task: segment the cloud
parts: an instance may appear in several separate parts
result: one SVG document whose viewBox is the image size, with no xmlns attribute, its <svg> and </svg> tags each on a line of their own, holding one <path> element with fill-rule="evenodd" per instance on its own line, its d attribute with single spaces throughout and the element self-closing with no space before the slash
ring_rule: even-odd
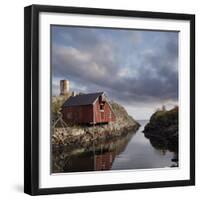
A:
<svg viewBox="0 0 200 200">
<path fill-rule="evenodd" d="M 58 80 L 62 78 L 69 79 L 73 84 L 75 90 L 80 91 L 82 90 L 80 86 L 84 86 L 84 90 L 88 92 L 103 91 L 107 92 L 110 97 L 127 105 L 131 105 L 143 103 L 159 103 L 168 100 L 177 101 L 178 97 L 178 32 L 162 32 L 156 31 L 122 30 L 66 27 L 53 26 L 52 31 L 52 63 L 53 79 Z"/>
</svg>

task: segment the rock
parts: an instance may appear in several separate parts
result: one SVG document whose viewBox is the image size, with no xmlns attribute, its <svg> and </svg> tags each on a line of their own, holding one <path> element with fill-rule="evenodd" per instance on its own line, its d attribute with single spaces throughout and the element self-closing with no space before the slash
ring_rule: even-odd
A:
<svg viewBox="0 0 200 200">
<path fill-rule="evenodd" d="M 175 107 L 175 108 L 168 111 L 158 111 L 153 114 L 150 119 L 150 122 L 145 126 L 144 131 L 145 137 L 149 138 L 151 143 L 155 148 L 162 149 L 171 150 L 169 151 L 177 152 L 178 150 L 178 107 Z"/>
</svg>

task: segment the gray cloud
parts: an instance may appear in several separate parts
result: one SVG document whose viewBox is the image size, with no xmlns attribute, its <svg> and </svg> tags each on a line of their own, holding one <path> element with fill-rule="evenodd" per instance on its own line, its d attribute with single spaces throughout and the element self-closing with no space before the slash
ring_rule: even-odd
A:
<svg viewBox="0 0 200 200">
<path fill-rule="evenodd" d="M 53 41 L 52 50 L 53 77 L 58 79 L 61 78 L 66 78 L 75 83 L 75 89 L 80 90 L 77 85 L 84 85 L 89 93 L 98 90 L 106 91 L 112 98 L 125 103 L 146 102 L 160 102 L 168 99 L 171 100 L 176 101 L 178 97 L 178 38 L 177 34 L 159 33 L 150 33 L 149 35 L 155 35 L 155 41 L 148 36 L 148 32 L 143 31 L 138 33 L 134 36 L 133 32 L 128 31 L 124 32 L 120 32 L 120 36 L 111 31 L 107 30 L 96 31 L 96 29 L 77 29 L 72 28 L 68 29 L 64 29 L 60 33 L 59 40 L 58 38 Z"/>
</svg>

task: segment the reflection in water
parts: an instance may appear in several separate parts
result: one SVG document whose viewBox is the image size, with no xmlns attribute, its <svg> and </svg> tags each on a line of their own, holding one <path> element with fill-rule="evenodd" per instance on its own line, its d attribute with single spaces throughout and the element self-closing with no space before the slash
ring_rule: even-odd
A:
<svg viewBox="0 0 200 200">
<path fill-rule="evenodd" d="M 178 150 L 178 145 L 177 145 L 178 143 L 177 138 L 172 138 L 174 139 L 168 138 L 164 138 L 153 136 L 149 136 L 148 139 L 149 139 L 152 146 L 157 149 L 164 150 L 169 150 L 173 152 L 177 152 Z"/>
<path fill-rule="evenodd" d="M 163 153 L 164 156 L 168 150 L 169 151 L 174 152 L 174 155 L 172 159 L 170 160 L 174 162 L 176 162 L 170 166 L 173 167 L 178 167 L 178 143 L 177 139 L 178 139 L 177 137 L 171 138 L 169 138 L 165 137 L 167 138 L 152 136 L 148 136 L 148 138 L 152 146 L 156 149 Z"/>
<path fill-rule="evenodd" d="M 169 149 L 166 141 L 156 138 L 145 138 L 142 132 L 147 121 L 138 121 L 142 125 L 136 133 L 128 133 L 127 135 L 110 140 L 104 141 L 100 143 L 96 144 L 94 143 L 89 146 L 91 147 L 83 148 L 78 148 L 71 150 L 64 148 L 59 148 L 51 150 L 53 154 L 52 159 L 52 173 L 69 172 L 98 171 L 105 170 L 138 169 L 157 168 L 168 167 L 172 166 L 174 167 L 178 166 L 177 161 L 177 154 L 173 149 Z"/>
<path fill-rule="evenodd" d="M 54 173 L 61 172 L 69 172 L 94 171 L 107 170 L 111 169 L 114 160 L 116 156 L 117 155 L 124 151 L 124 150 L 134 133 L 130 133 L 125 136 L 102 142 L 97 144 L 93 143 L 89 149 L 80 148 L 73 151 L 70 151 L 65 148 L 54 149 L 53 152 L 53 158 L 52 156 L 53 162 L 53 171 Z"/>
</svg>

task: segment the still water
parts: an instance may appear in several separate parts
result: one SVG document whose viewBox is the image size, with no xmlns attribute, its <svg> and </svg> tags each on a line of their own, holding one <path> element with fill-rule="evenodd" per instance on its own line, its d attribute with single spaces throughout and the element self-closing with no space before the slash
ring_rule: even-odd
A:
<svg viewBox="0 0 200 200">
<path fill-rule="evenodd" d="M 157 140 L 151 141 L 146 138 L 142 132 L 146 123 L 148 123 L 148 121 L 143 120 L 139 121 L 141 126 L 136 133 L 130 133 L 125 136 L 116 139 L 116 138 L 109 141 L 105 141 L 99 144 L 92 144 L 89 148 L 85 149 L 81 148 L 76 148 L 75 150 L 71 151 L 62 148 L 60 149 L 53 150 L 52 163 L 52 171 L 53 173 L 93 171 L 108 170 L 136 169 L 148 169 L 155 168 L 172 167 L 176 167 L 177 163 L 173 161 L 176 156 L 174 152 L 170 152 L 168 149 L 164 149 L 164 148 L 161 144 L 156 145 Z"/>
</svg>

